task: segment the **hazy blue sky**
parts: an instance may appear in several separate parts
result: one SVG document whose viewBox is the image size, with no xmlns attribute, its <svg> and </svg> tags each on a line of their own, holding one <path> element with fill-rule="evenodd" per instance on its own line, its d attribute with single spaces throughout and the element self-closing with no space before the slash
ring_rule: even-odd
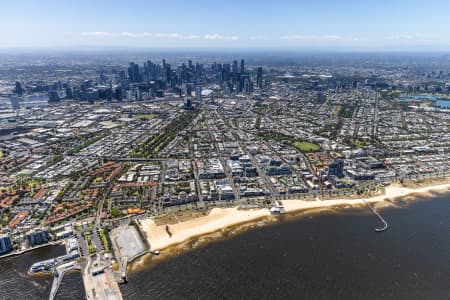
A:
<svg viewBox="0 0 450 300">
<path fill-rule="evenodd" d="M 75 46 L 170 48 L 223 47 L 232 48 L 273 48 L 306 49 L 380 50 L 402 49 L 450 50 L 450 0 L 308 0 L 278 0 L 274 1 L 262 0 L 121 0 L 0 0 L 0 47 L 34 47 Z"/>
</svg>

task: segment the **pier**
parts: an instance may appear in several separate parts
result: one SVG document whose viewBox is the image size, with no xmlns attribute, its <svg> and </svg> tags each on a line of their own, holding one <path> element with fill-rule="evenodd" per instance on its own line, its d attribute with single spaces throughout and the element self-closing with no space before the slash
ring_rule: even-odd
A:
<svg viewBox="0 0 450 300">
<path fill-rule="evenodd" d="M 52 284 L 49 300 L 53 300 L 56 296 L 58 290 L 60 286 L 64 276 L 66 272 L 73 270 L 81 270 L 81 266 L 76 263 L 72 262 L 67 264 L 59 266 L 54 270 L 54 278 Z"/>
<path fill-rule="evenodd" d="M 364 200 L 363 200 L 364 202 L 369 208 L 379 219 L 383 224 L 383 227 L 377 228 L 374 230 L 377 232 L 382 232 L 388 229 L 388 224 L 384 218 L 378 213 L 374 207 L 373 207 L 368 203 Z"/>
</svg>

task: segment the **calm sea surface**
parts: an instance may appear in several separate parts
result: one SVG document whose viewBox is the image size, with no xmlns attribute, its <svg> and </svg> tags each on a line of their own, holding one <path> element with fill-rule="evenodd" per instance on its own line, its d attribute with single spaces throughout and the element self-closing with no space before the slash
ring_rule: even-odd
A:
<svg viewBox="0 0 450 300">
<path fill-rule="evenodd" d="M 242 234 L 209 244 L 182 255 L 156 263 L 151 262 L 140 271 L 133 272 L 129 277 L 129 284 L 121 286 L 124 299 L 434 299 L 450 299 L 450 196 L 436 196 L 430 201 L 420 201 L 407 205 L 400 203 L 401 208 L 388 208 L 379 210 L 391 227 L 383 233 L 375 233 L 374 228 L 380 225 L 379 220 L 372 214 L 353 209 L 296 219 L 281 221 L 273 225 L 250 230 Z M 52 277 L 29 277 L 25 272 L 33 262 L 61 254 L 65 249 L 58 247 L 49 247 L 25 255 L 0 261 L 0 299 L 48 299 Z M 72 273 L 65 279 L 56 299 L 82 299 L 84 295 L 80 273 Z"/>
<path fill-rule="evenodd" d="M 120 286 L 125 299 L 450 299 L 450 196 L 439 196 L 430 201 L 416 202 L 406 208 L 390 208 L 379 210 L 391 226 L 387 231 L 380 233 L 373 232 L 375 227 L 380 227 L 379 221 L 373 214 L 362 215 L 361 211 L 352 210 L 348 213 L 328 214 L 287 221 L 249 231 L 222 242 L 213 243 L 191 252 L 162 262 L 131 275 L 128 284 Z"/>
</svg>

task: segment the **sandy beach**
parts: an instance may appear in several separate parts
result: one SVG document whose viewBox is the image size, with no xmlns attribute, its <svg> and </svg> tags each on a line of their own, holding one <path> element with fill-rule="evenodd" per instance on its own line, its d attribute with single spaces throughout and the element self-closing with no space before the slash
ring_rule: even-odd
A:
<svg viewBox="0 0 450 300">
<path fill-rule="evenodd" d="M 157 225 L 153 219 L 142 220 L 141 225 L 142 230 L 147 234 L 152 250 L 161 250 L 179 244 L 188 240 L 193 237 L 209 234 L 232 226 L 257 220 L 271 215 L 268 209 L 262 209 L 240 210 L 236 207 L 233 208 L 216 208 L 212 209 L 209 215 L 170 225 L 170 230 L 171 236 L 167 233 L 165 225 Z M 421 195 L 426 195 L 432 192 L 443 193 L 450 191 L 450 183 L 422 187 L 417 189 L 406 188 L 399 185 L 394 185 L 388 186 L 383 194 L 375 196 L 371 198 L 322 200 L 307 201 L 303 200 L 283 200 L 282 202 L 287 213 L 302 211 L 306 211 L 319 208 L 342 206 L 358 206 L 365 205 L 365 202 L 373 204 L 381 204 L 387 200 L 392 201 L 406 196 Z"/>
</svg>

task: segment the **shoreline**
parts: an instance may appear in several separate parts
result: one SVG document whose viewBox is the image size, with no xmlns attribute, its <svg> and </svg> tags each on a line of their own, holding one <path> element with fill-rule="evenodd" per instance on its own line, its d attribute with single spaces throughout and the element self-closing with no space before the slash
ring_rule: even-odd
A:
<svg viewBox="0 0 450 300">
<path fill-rule="evenodd" d="M 162 252 L 167 249 L 176 247 L 185 244 L 190 240 L 214 234 L 214 233 L 221 232 L 244 225 L 250 225 L 263 220 L 271 221 L 277 219 L 277 215 L 271 215 L 268 209 L 264 208 L 241 210 L 236 206 L 231 208 L 213 208 L 208 215 L 169 225 L 171 236 L 167 233 L 165 225 L 157 225 L 154 219 L 145 219 L 140 221 L 140 228 L 145 234 L 152 251 L 158 250 Z M 402 198 L 407 202 L 411 200 L 410 197 L 423 196 L 427 197 L 432 196 L 432 193 L 446 193 L 450 192 L 450 183 L 446 180 L 447 183 L 436 183 L 415 189 L 404 187 L 396 183 L 386 187 L 384 193 L 367 198 L 346 199 L 314 200 L 281 200 L 288 216 L 298 213 L 316 212 L 321 210 L 333 208 L 349 207 L 360 208 L 366 206 L 366 203 L 379 208 L 395 205 L 395 202 Z M 141 258 L 132 264 L 139 264 Z"/>
</svg>

